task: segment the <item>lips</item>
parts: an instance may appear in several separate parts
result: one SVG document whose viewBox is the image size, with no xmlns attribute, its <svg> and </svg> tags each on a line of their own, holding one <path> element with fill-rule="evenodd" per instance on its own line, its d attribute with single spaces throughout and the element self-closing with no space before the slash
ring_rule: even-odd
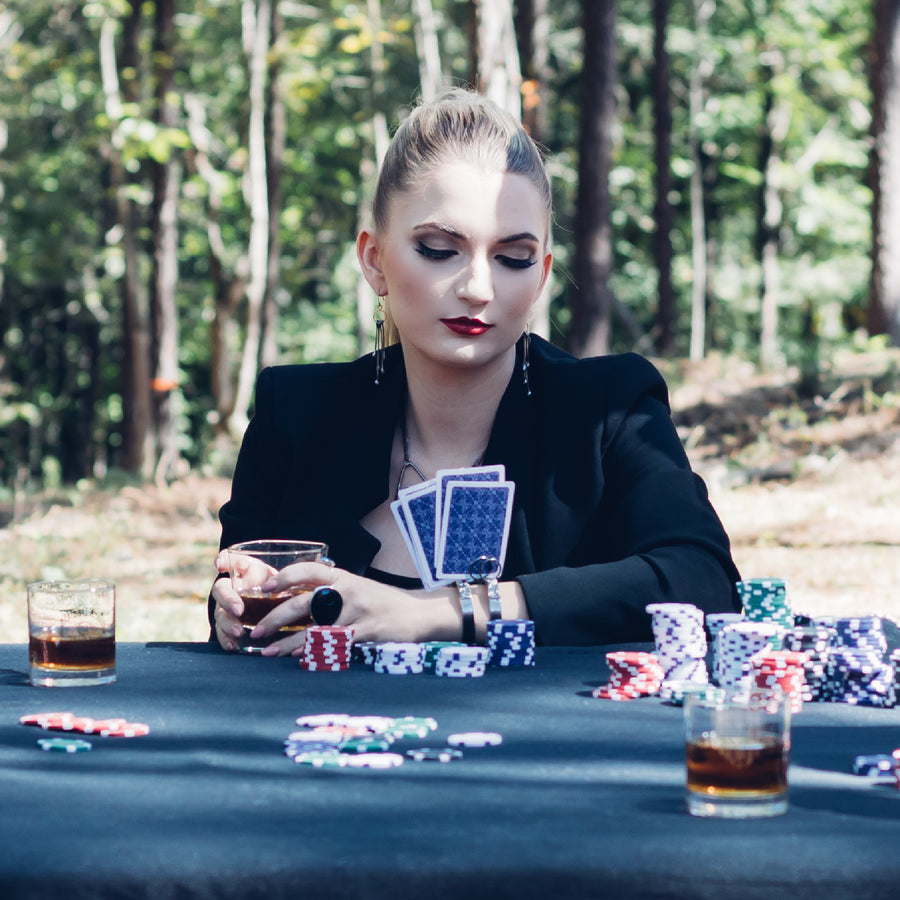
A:
<svg viewBox="0 0 900 900">
<path fill-rule="evenodd" d="M 468 336 L 475 336 L 483 334 L 494 326 L 484 323 L 479 320 L 466 317 L 459 317 L 451 319 L 441 319 L 442 323 L 452 331 L 457 334 Z"/>
</svg>

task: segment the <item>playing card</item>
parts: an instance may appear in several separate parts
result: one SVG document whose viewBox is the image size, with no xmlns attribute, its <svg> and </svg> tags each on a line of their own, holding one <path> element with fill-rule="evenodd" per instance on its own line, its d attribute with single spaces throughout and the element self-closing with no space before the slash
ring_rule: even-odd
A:
<svg viewBox="0 0 900 900">
<path fill-rule="evenodd" d="M 437 576 L 434 565 L 436 541 L 436 480 L 430 481 L 402 490 L 398 496 L 398 500 L 390 505 L 426 590 L 431 590 L 442 585 L 450 583 L 453 579 L 442 579 Z"/>
<path fill-rule="evenodd" d="M 453 481 L 483 481 L 500 482 L 505 480 L 505 468 L 501 463 L 499 465 L 438 470 L 436 474 L 437 487 L 436 502 L 436 526 L 439 532 L 443 518 L 443 509 L 446 502 L 446 493 L 447 485 Z"/>
<path fill-rule="evenodd" d="M 456 580 L 469 577 L 470 565 L 481 556 L 495 557 L 502 567 L 505 556 L 511 518 L 515 484 L 509 481 L 499 482 L 472 481 L 460 482 L 449 481 L 446 487 L 446 499 L 443 505 L 442 518 L 436 539 L 436 556 L 435 577 Z"/>
</svg>

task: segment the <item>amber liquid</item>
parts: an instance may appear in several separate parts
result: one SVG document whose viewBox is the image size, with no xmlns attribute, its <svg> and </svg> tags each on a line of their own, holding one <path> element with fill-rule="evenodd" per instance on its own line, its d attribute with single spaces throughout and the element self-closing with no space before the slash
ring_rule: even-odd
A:
<svg viewBox="0 0 900 900">
<path fill-rule="evenodd" d="M 719 736 L 690 743 L 686 746 L 687 786 L 689 791 L 706 795 L 711 798 L 760 797 L 783 794 L 787 789 L 787 773 L 788 755 L 781 739 L 764 737 L 755 739 L 723 737 Z"/>
<path fill-rule="evenodd" d="M 289 588 L 273 593 L 263 593 L 257 588 L 248 588 L 238 592 L 244 604 L 244 610 L 240 618 L 241 623 L 252 628 L 260 622 L 263 617 L 284 601 L 303 592 L 298 588 Z"/>
<path fill-rule="evenodd" d="M 116 653 L 115 634 L 101 629 L 62 628 L 41 630 L 29 635 L 29 660 L 31 665 L 46 670 L 77 673 L 115 668 Z"/>
</svg>

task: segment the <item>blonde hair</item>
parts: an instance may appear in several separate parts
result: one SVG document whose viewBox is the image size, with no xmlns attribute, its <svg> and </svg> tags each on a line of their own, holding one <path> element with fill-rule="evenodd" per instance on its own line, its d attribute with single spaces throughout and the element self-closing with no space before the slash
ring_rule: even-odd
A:
<svg viewBox="0 0 900 900">
<path fill-rule="evenodd" d="M 548 224 L 552 216 L 552 194 L 541 152 L 518 120 L 482 95 L 470 90 L 450 89 L 431 102 L 419 104 L 399 125 L 388 148 L 378 176 L 373 206 L 373 215 L 376 228 L 384 231 L 388 226 L 390 201 L 446 162 L 466 162 L 480 165 L 489 170 L 525 175 L 537 189 L 545 205 Z M 392 344 L 398 338 L 388 309 L 385 324 L 387 341 Z"/>
</svg>

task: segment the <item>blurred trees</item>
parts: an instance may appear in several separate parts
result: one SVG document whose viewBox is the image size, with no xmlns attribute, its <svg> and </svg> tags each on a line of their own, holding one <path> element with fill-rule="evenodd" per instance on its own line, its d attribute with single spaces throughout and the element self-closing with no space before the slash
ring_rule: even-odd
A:
<svg viewBox="0 0 900 900">
<path fill-rule="evenodd" d="M 369 298 L 359 290 L 353 245 L 388 130 L 420 93 L 453 83 L 477 83 L 514 106 L 546 149 L 557 205 L 553 248 L 558 264 L 543 331 L 578 354 L 631 349 L 700 358 L 706 352 L 742 353 L 766 366 L 827 357 L 827 347 L 851 341 L 864 326 L 900 341 L 898 183 L 900 102 L 898 1 L 638 0 L 617 8 L 613 0 L 318 0 L 27 0 L 10 0 L 0 15 L 0 488 L 27 482 L 49 485 L 103 474 L 110 467 L 171 479 L 187 466 L 214 465 L 246 423 L 254 376 L 262 364 L 349 358 L 370 348 Z"/>
</svg>

